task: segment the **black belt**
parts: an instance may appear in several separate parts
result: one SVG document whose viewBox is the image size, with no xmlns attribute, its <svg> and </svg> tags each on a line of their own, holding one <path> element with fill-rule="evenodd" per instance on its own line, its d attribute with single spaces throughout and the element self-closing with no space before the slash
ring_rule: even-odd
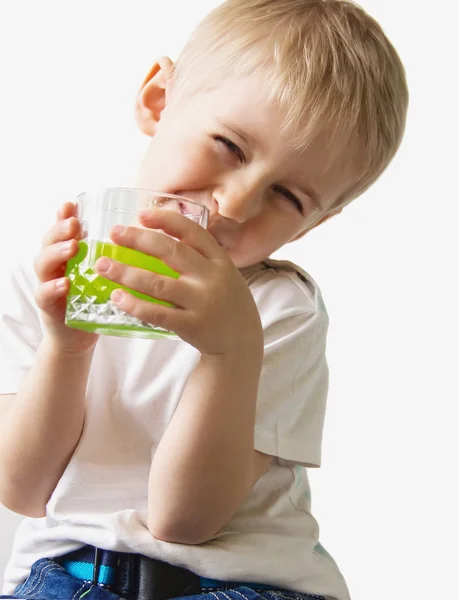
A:
<svg viewBox="0 0 459 600">
<path fill-rule="evenodd" d="M 103 550 L 90 546 L 86 546 L 78 550 L 54 559 L 58 563 L 62 565 L 69 574 L 79 579 L 91 581 L 95 585 L 102 585 L 131 600 L 166 600 L 176 597 L 201 594 L 203 590 L 228 589 L 244 586 L 257 590 L 276 589 L 276 586 L 269 586 L 264 584 L 241 582 L 226 582 L 204 578 L 186 569 L 172 565 L 162 561 L 139 554 L 122 553 Z"/>
</svg>

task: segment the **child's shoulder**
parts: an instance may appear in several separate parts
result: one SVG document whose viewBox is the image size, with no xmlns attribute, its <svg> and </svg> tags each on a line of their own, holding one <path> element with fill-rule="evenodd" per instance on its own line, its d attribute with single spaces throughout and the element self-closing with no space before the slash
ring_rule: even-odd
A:
<svg viewBox="0 0 459 600">
<path fill-rule="evenodd" d="M 267 259 L 262 262 L 242 270 L 241 271 L 251 290 L 259 310 L 279 310 L 291 314 L 304 314 L 316 311 L 327 314 L 320 289 L 316 281 L 310 274 L 294 263 L 286 260 Z"/>
</svg>

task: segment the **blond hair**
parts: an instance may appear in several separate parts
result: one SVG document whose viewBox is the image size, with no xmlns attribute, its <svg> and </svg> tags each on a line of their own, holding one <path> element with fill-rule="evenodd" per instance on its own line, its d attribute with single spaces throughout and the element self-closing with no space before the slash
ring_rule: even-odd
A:
<svg viewBox="0 0 459 600">
<path fill-rule="evenodd" d="M 264 72 L 268 99 L 276 101 L 286 112 L 285 128 L 292 132 L 291 143 L 300 150 L 306 148 L 319 132 L 327 131 L 331 161 L 353 161 L 357 166 L 354 187 L 335 204 L 345 204 L 368 188 L 386 168 L 398 149 L 404 132 L 408 102 L 408 92 L 403 65 L 397 53 L 377 22 L 354 2 L 337 0 L 228 0 L 211 12 L 196 28 L 178 59 L 173 74 L 172 95 L 193 94 L 204 88 L 210 89 L 226 78 Z"/>
</svg>

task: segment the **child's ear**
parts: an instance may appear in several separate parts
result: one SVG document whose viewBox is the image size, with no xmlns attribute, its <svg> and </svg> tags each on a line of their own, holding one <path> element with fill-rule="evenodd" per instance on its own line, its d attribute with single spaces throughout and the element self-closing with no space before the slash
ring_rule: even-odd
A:
<svg viewBox="0 0 459 600">
<path fill-rule="evenodd" d="M 142 85 L 136 97 L 135 110 L 135 119 L 140 130 L 148 136 L 152 136 L 156 133 L 156 128 L 166 104 L 166 96 L 173 71 L 173 62 L 167 57 L 161 57 L 151 68 Z"/>
</svg>

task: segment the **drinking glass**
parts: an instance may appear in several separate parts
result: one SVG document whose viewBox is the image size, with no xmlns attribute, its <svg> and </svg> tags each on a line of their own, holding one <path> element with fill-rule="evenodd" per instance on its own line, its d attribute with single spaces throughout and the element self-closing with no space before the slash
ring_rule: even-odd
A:
<svg viewBox="0 0 459 600">
<path fill-rule="evenodd" d="M 131 188 L 107 188 L 101 190 L 85 192 L 77 196 L 76 202 L 78 219 L 82 229 L 82 237 L 79 241 L 79 250 L 76 256 L 67 262 L 66 275 L 70 280 L 70 288 L 67 301 L 65 322 L 69 327 L 104 335 L 158 339 L 170 338 L 179 339 L 175 333 L 139 320 L 117 307 L 110 299 L 111 292 L 116 289 L 125 289 L 135 296 L 149 302 L 172 306 L 170 303 L 156 299 L 102 277 L 94 270 L 95 263 L 102 255 L 122 263 L 151 271 L 168 277 L 177 278 L 181 276 L 161 260 L 136 250 L 114 244 L 111 240 L 110 231 L 114 225 L 133 226 L 142 227 L 138 219 L 139 210 L 153 208 L 178 212 L 205 228 L 207 227 L 208 211 L 205 207 L 187 198 L 171 194 Z"/>
</svg>

